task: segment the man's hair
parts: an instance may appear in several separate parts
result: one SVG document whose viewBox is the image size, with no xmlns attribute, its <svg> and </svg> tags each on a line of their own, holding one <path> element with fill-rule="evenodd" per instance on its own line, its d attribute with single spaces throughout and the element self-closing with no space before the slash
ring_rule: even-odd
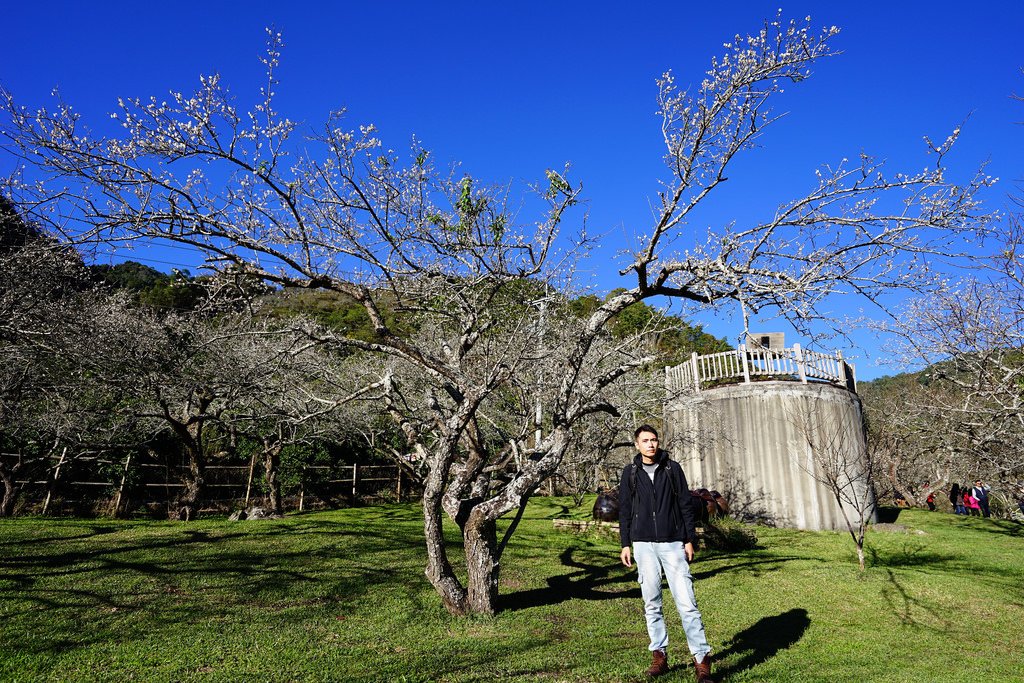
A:
<svg viewBox="0 0 1024 683">
<path fill-rule="evenodd" d="M 651 433 L 656 437 L 658 437 L 658 433 L 655 428 L 647 424 L 642 424 L 635 430 L 634 435 L 634 442 L 638 439 L 641 433 L 647 432 Z"/>
</svg>

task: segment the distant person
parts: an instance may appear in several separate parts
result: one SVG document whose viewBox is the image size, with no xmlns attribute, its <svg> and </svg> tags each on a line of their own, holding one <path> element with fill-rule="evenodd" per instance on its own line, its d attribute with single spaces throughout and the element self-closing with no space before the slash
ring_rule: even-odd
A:
<svg viewBox="0 0 1024 683">
<path fill-rule="evenodd" d="M 926 498 L 926 502 L 927 506 L 930 511 L 935 511 L 936 509 L 935 497 L 934 492 L 930 492 Z"/>
<path fill-rule="evenodd" d="M 967 514 L 966 511 L 963 500 L 960 487 L 958 483 L 954 483 L 951 487 L 949 497 L 951 503 L 953 507 L 953 512 L 958 515 Z"/>
<path fill-rule="evenodd" d="M 965 488 L 963 491 L 963 495 L 964 505 L 970 516 L 981 516 L 981 509 L 978 500 L 972 495 L 970 490 Z"/>
<path fill-rule="evenodd" d="M 633 461 L 623 469 L 619 488 L 621 563 L 631 568 L 634 554 L 643 598 L 652 659 L 647 675 L 653 677 L 668 673 L 668 638 L 662 605 L 662 578 L 664 573 L 680 616 L 690 652 L 694 658 L 697 683 L 711 683 L 711 652 L 695 597 L 689 563 L 693 561 L 696 536 L 693 508 L 689 505 L 690 490 L 683 469 L 660 448 L 657 431 L 649 425 L 642 425 L 634 432 L 635 446 L 638 452 Z"/>
<path fill-rule="evenodd" d="M 988 518 L 990 517 L 989 501 L 989 488 L 985 486 L 982 480 L 977 480 L 971 491 L 972 496 L 977 500 L 983 517 Z"/>
</svg>

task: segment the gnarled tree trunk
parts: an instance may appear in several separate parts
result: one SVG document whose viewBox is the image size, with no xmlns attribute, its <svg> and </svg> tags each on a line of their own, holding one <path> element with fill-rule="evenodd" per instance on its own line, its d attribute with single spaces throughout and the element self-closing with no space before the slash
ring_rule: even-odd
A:
<svg viewBox="0 0 1024 683">
<path fill-rule="evenodd" d="M 440 596 L 444 607 L 452 614 L 463 615 L 468 613 L 467 592 L 455 574 L 447 554 L 443 531 L 443 514 L 442 499 L 452 460 L 448 454 L 456 448 L 456 443 L 447 442 L 437 445 L 428 457 L 432 460 L 425 483 L 423 498 L 424 528 L 427 556 L 426 576 Z"/>
<path fill-rule="evenodd" d="M 202 454 L 191 448 L 185 447 L 189 459 L 188 468 L 182 478 L 183 489 L 176 502 L 176 518 L 181 521 L 191 521 L 197 517 L 199 505 L 204 491 L 205 477 L 205 462 Z"/>
<path fill-rule="evenodd" d="M 468 586 L 468 611 L 475 614 L 493 615 L 496 611 L 499 588 L 500 568 L 495 520 L 489 519 L 478 506 L 470 515 L 463 530 L 463 534 L 467 568 Z"/>
<path fill-rule="evenodd" d="M 264 439 L 264 451 L 265 481 L 268 488 L 267 500 L 268 505 L 275 514 L 279 515 L 283 514 L 283 506 L 280 477 L 280 457 L 283 444 L 279 441 L 271 443 L 268 439 Z"/>
<path fill-rule="evenodd" d="M 0 479 L 3 483 L 3 494 L 0 500 L 0 517 L 9 517 L 13 515 L 14 508 L 17 498 L 21 491 L 21 487 L 17 485 L 15 477 L 18 467 L 8 468 L 0 464 Z"/>
<path fill-rule="evenodd" d="M 208 417 L 206 412 L 213 400 L 211 391 L 201 390 L 196 392 L 194 414 L 190 405 L 185 406 L 182 419 L 173 418 L 169 405 L 158 395 L 158 399 L 163 409 L 163 416 L 177 436 L 181 439 L 185 455 L 188 461 L 187 468 L 182 477 L 183 488 L 175 503 L 174 517 L 181 521 L 191 521 L 197 517 L 199 505 L 204 492 L 206 459 L 204 445 L 204 429 Z"/>
<path fill-rule="evenodd" d="M 454 614 L 495 615 L 498 607 L 501 559 L 507 541 L 516 528 L 527 500 L 557 467 L 567 447 L 568 440 L 565 428 L 557 428 L 548 438 L 548 446 L 543 457 L 520 470 L 517 476 L 494 492 L 490 492 L 489 477 L 474 466 L 477 459 L 486 462 L 485 454 L 479 450 L 471 453 L 465 469 L 454 476 L 445 492 L 441 487 L 447 479 L 447 472 L 430 471 L 424 494 L 425 525 L 428 551 L 427 574 L 447 609 Z M 459 581 L 448 562 L 441 530 L 442 508 L 459 527 L 463 537 L 467 577 L 466 588 Z M 499 543 L 497 536 L 497 519 L 516 509 L 520 510 Z"/>
<path fill-rule="evenodd" d="M 427 552 L 427 565 L 425 572 L 428 579 L 440 596 L 444 606 L 451 614 L 464 615 L 468 613 L 467 592 L 455 575 L 447 555 L 442 529 L 442 511 L 438 497 L 432 501 L 424 494 L 424 527 Z"/>
</svg>

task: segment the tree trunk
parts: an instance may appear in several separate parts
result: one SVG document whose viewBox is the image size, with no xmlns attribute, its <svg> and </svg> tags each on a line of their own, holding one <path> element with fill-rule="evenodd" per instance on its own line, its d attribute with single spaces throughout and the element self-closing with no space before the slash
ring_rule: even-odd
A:
<svg viewBox="0 0 1024 683">
<path fill-rule="evenodd" d="M 47 491 L 42 509 L 42 514 L 46 515 L 59 479 L 60 471 L 65 461 L 67 450 L 66 446 L 62 452 L 60 459 L 52 475 L 47 480 Z"/>
<path fill-rule="evenodd" d="M 905 485 L 897 473 L 898 461 L 890 465 L 888 474 L 890 481 L 893 487 L 904 499 L 909 507 L 924 507 L 918 502 L 918 498 L 909 486 Z M 927 492 L 923 496 L 927 498 Z"/>
<path fill-rule="evenodd" d="M 424 530 L 427 554 L 426 576 L 439 595 L 445 608 L 454 615 L 464 615 L 468 612 L 467 592 L 456 576 L 447 555 L 442 526 L 443 515 L 442 500 L 446 483 L 450 469 L 451 458 L 446 457 L 455 447 L 454 443 L 442 444 L 437 445 L 438 450 L 430 455 L 433 461 L 424 484 L 423 502 L 424 520 Z"/>
<path fill-rule="evenodd" d="M 0 480 L 2 480 L 4 488 L 3 492 L 3 496 L 0 500 L 0 517 L 9 517 L 13 515 L 15 504 L 22 488 L 17 484 L 16 477 L 24 461 L 20 459 L 13 467 L 7 467 L 0 461 Z"/>
<path fill-rule="evenodd" d="M 442 510 L 438 499 L 433 501 L 425 494 L 424 499 L 424 527 L 428 562 L 425 572 L 428 579 L 441 597 L 444 606 L 452 615 L 464 615 L 468 613 L 467 592 L 455 575 L 447 555 L 442 530 Z"/>
<path fill-rule="evenodd" d="M 8 517 L 12 516 L 14 508 L 20 489 L 15 482 L 13 474 L 9 474 L 4 470 L 0 472 L 0 479 L 2 479 L 4 487 L 2 499 L 0 499 L 0 517 Z"/>
<path fill-rule="evenodd" d="M 280 457 L 282 446 L 280 442 L 272 443 L 264 438 L 264 454 L 265 480 L 268 487 L 268 506 L 273 510 L 274 514 L 283 515 L 283 505 L 281 492 L 280 471 Z"/>
<path fill-rule="evenodd" d="M 455 615 L 479 614 L 494 615 L 497 610 L 501 552 L 507 537 L 498 545 L 496 520 L 513 509 L 521 508 L 545 479 L 553 473 L 565 452 L 568 443 L 564 429 L 556 429 L 549 435 L 550 445 L 543 460 L 531 464 L 516 477 L 496 491 L 492 491 L 487 475 L 471 476 L 474 468 L 468 466 L 444 491 L 454 458 L 440 446 L 430 455 L 434 460 L 424 483 L 423 503 L 428 561 L 426 574 L 448 611 Z M 469 589 L 464 588 L 453 571 L 447 556 L 442 530 L 442 518 L 445 513 L 459 525 L 463 537 Z M 515 527 L 514 522 L 505 536 L 510 536 Z M 455 450 L 455 444 L 449 444 L 448 449 Z"/>
<path fill-rule="evenodd" d="M 498 595 L 500 566 L 497 553 L 496 523 L 486 517 L 477 509 L 470 516 L 463 531 L 468 581 L 468 608 L 471 613 L 493 615 L 496 611 Z"/>
<path fill-rule="evenodd" d="M 114 502 L 113 511 L 113 516 L 117 518 L 122 503 L 123 495 L 129 471 L 129 469 L 132 457 L 132 453 L 130 451 L 126 459 L 121 482 Z"/>
<path fill-rule="evenodd" d="M 494 615 L 497 610 L 500 574 L 500 559 L 506 543 L 517 525 L 527 500 L 551 474 L 564 453 L 565 439 L 556 439 L 547 456 L 549 469 L 541 466 L 513 482 L 509 482 L 499 494 L 474 504 L 465 516 L 466 520 L 462 526 L 468 578 L 468 608 L 470 613 L 477 614 Z M 502 543 L 498 544 L 496 523 L 499 518 L 514 509 L 519 509 L 519 513 L 508 529 Z M 563 432 L 556 430 L 555 435 L 561 437 Z"/>
<path fill-rule="evenodd" d="M 205 465 L 201 453 L 191 448 L 186 448 L 189 460 L 189 467 L 182 479 L 183 489 L 177 501 L 177 506 L 176 518 L 181 521 L 191 521 L 197 517 L 199 504 L 202 498 L 204 489 Z"/>
<path fill-rule="evenodd" d="M 184 408 L 182 419 L 174 419 L 168 405 L 158 398 L 164 410 L 164 416 L 172 429 L 181 439 L 185 455 L 188 460 L 188 469 L 182 477 L 183 490 L 177 499 L 175 513 L 171 515 L 181 521 L 190 521 L 197 517 L 199 504 L 204 493 L 205 462 L 204 429 L 209 416 L 205 413 L 213 400 L 213 394 L 205 388 L 196 392 L 194 407 L 191 398 Z"/>
</svg>

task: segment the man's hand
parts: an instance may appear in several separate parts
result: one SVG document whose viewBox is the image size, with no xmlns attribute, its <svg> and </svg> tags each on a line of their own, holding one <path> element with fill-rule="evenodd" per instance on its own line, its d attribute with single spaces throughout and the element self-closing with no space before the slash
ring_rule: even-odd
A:
<svg viewBox="0 0 1024 683">
<path fill-rule="evenodd" d="M 684 544 L 684 549 L 687 561 L 689 563 L 693 561 L 695 553 L 693 544 L 690 541 Z"/>
<path fill-rule="evenodd" d="M 631 548 L 628 546 L 621 548 L 620 559 L 623 565 L 627 567 L 632 567 Z"/>
</svg>

